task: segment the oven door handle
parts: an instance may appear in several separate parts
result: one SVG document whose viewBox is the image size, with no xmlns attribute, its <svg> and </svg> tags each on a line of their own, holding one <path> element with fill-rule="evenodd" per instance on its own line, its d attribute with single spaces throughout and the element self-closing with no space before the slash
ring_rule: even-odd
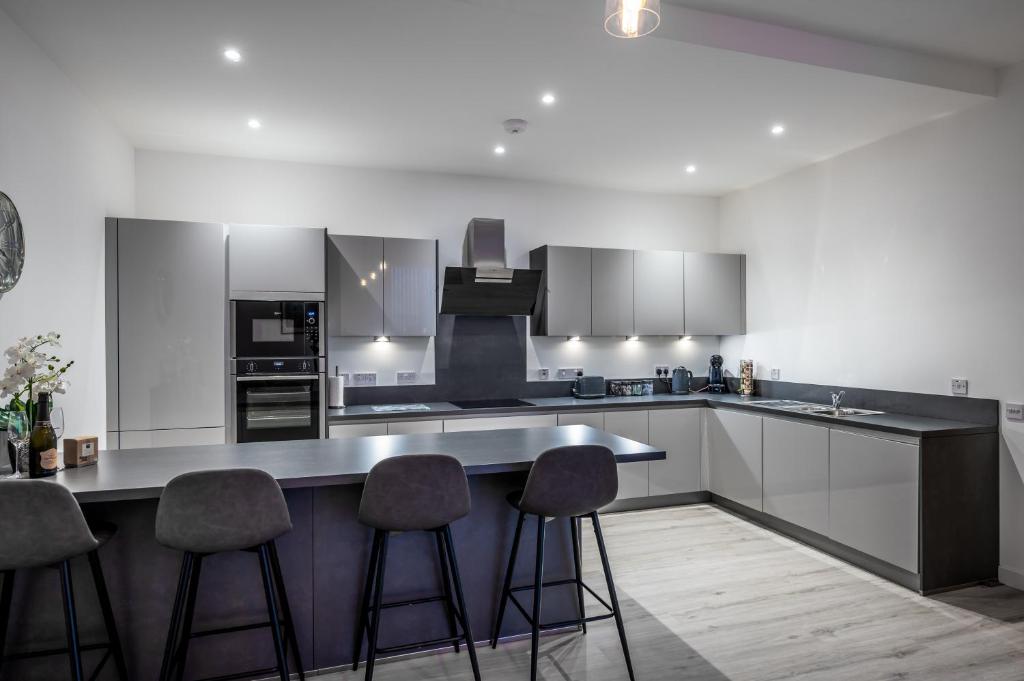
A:
<svg viewBox="0 0 1024 681">
<path fill-rule="evenodd" d="M 267 376 L 239 376 L 234 379 L 238 382 L 276 381 L 291 381 L 314 382 L 319 381 L 320 377 L 317 375 L 308 376 L 304 375 L 271 375 Z"/>
</svg>

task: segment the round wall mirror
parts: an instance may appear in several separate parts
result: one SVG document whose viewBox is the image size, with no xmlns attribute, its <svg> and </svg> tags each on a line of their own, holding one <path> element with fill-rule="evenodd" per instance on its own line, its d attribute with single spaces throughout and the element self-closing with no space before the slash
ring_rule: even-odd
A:
<svg viewBox="0 0 1024 681">
<path fill-rule="evenodd" d="M 23 229 L 20 217 L 16 207 L 9 197 L 4 193 L 0 191 L 0 296 L 14 288 L 21 276 L 25 258 L 25 242 Z"/>
</svg>

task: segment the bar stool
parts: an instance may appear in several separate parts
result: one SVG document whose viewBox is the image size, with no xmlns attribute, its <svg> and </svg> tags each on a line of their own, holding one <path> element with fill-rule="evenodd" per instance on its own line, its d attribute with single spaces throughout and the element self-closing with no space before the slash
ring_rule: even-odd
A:
<svg viewBox="0 0 1024 681">
<path fill-rule="evenodd" d="M 10 660 L 41 657 L 60 654 L 68 654 L 72 679 L 80 681 L 84 679 L 82 651 L 106 650 L 90 678 L 96 678 L 108 660 L 112 658 L 119 678 L 123 681 L 128 679 L 127 669 L 111 606 L 108 592 L 97 552 L 116 533 L 116 527 L 108 524 L 91 531 L 77 502 L 67 489 L 50 481 L 34 480 L 0 480 L 0 570 L 4 582 L 0 591 L 0 678 L 6 662 Z M 36 651 L 5 655 L 5 644 L 12 604 L 15 571 L 44 566 L 57 567 L 60 576 L 67 648 Z M 83 555 L 87 557 L 98 597 L 108 639 L 107 643 L 82 645 L 80 640 L 70 564 L 70 560 Z"/>
<path fill-rule="evenodd" d="M 292 529 L 290 515 L 282 492 L 276 480 L 264 471 L 251 469 L 201 471 L 183 474 L 171 480 L 162 492 L 156 515 L 156 539 L 162 545 L 184 552 L 159 680 L 183 679 L 190 639 L 269 627 L 272 635 L 276 660 L 276 667 L 232 674 L 220 678 L 246 678 L 276 673 L 285 681 L 289 678 L 287 657 L 290 648 L 300 679 L 304 679 L 304 670 L 274 540 Z M 269 621 L 259 623 L 193 632 L 192 627 L 202 562 L 209 555 L 237 550 L 255 552 L 258 556 Z"/>
<path fill-rule="evenodd" d="M 518 512 L 518 519 L 491 641 L 492 647 L 496 648 L 507 603 L 511 601 L 531 626 L 532 642 L 531 681 L 537 678 L 540 631 L 579 625 L 585 635 L 587 623 L 610 618 L 615 619 L 629 677 L 635 681 L 623 622 L 597 511 L 615 499 L 618 489 L 617 467 L 612 451 L 602 446 L 580 445 L 554 448 L 543 452 L 532 465 L 524 491 L 511 493 L 507 499 Z M 543 581 L 546 518 L 565 518 L 569 520 L 574 556 L 575 578 L 548 582 Z M 607 602 L 582 581 L 580 523 L 582 517 L 589 517 L 593 525 L 611 603 Z M 542 588 L 570 584 L 576 585 L 579 619 L 542 625 L 541 620 Z M 512 588 L 512 578 L 526 514 L 537 515 L 537 539 L 534 584 Z M 609 612 L 587 618 L 583 602 L 584 590 L 592 594 Z M 513 593 L 528 590 L 534 591 L 532 614 L 527 612 Z"/>
<path fill-rule="evenodd" d="M 382 460 L 371 469 L 366 480 L 357 517 L 361 523 L 374 529 L 373 543 L 356 633 L 353 670 L 358 669 L 359 654 L 364 640 L 368 637 L 365 678 L 371 681 L 377 655 L 403 652 L 432 645 L 451 644 L 457 654 L 461 640 L 466 643 L 475 680 L 480 681 L 480 673 L 464 597 L 450 525 L 470 512 L 471 503 L 468 482 L 462 465 L 452 457 L 444 455 L 402 455 Z M 443 595 L 389 603 L 383 603 L 383 590 L 389 539 L 391 532 L 423 531 L 434 533 L 441 569 Z M 443 602 L 448 620 L 449 637 L 382 648 L 378 647 L 382 610 L 389 608 Z M 456 621 L 461 625 L 462 633 L 457 632 Z"/>
</svg>

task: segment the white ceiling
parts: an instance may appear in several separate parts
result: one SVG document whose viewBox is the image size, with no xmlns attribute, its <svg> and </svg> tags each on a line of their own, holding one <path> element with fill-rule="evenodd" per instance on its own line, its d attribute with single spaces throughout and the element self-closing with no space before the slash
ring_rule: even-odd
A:
<svg viewBox="0 0 1024 681">
<path fill-rule="evenodd" d="M 335 0 L 0 0 L 0 6 L 41 45 L 139 148 L 546 180 L 628 189 L 717 195 L 743 187 L 972 105 L 985 98 L 961 92 L 664 39 L 620 40 L 606 36 L 601 26 L 602 0 Z M 930 6 L 1017 4 L 1013 3 L 892 0 L 915 8 L 914 16 L 928 24 Z M 757 0 L 757 5 L 885 5 L 885 0 L 811 1 Z M 521 137 L 508 138 L 500 123 L 509 116 L 529 119 L 531 128 Z M 219 54 L 226 45 L 239 46 L 244 63 L 229 66 Z M 785 121 L 790 133 L 778 140 L 766 132 L 773 122 Z M 548 89 L 559 96 L 555 107 L 543 107 L 537 99 Z M 246 120 L 255 115 L 264 122 L 261 131 L 248 130 Z M 499 141 L 509 149 L 501 159 L 490 151 Z M 693 176 L 683 172 L 689 162 L 700 168 Z"/>
<path fill-rule="evenodd" d="M 677 5 L 712 12 L 723 13 L 866 42 L 911 49 L 927 53 L 1006 66 L 1024 61 L 1024 1 L 1018 0 L 664 0 Z"/>
</svg>

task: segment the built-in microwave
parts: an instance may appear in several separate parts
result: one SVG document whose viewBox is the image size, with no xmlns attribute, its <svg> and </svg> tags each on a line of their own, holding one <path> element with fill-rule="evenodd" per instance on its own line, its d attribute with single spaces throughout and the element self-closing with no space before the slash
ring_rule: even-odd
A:
<svg viewBox="0 0 1024 681">
<path fill-rule="evenodd" d="M 230 330 L 231 358 L 257 358 L 320 357 L 324 355 L 321 345 L 322 327 L 322 302 L 233 300 L 230 309 Z"/>
</svg>

